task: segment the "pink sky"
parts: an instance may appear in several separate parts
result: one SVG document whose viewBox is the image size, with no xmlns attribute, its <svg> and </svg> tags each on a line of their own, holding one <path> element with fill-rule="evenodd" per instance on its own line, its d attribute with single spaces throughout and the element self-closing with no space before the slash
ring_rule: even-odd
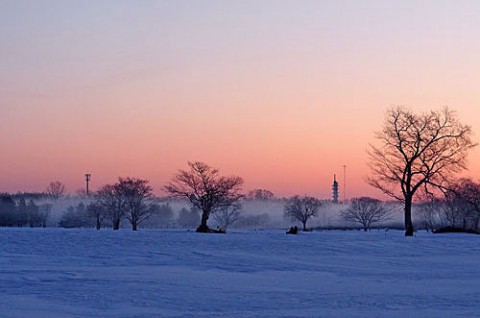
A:
<svg viewBox="0 0 480 318">
<path fill-rule="evenodd" d="M 187 161 L 202 161 L 219 168 L 224 174 L 238 174 L 245 179 L 245 189 L 266 188 L 279 195 L 307 194 L 329 199 L 334 172 L 343 186 L 343 164 L 347 165 L 347 196 L 380 195 L 363 182 L 368 173 L 366 149 L 381 126 L 385 109 L 393 105 L 406 105 L 419 112 L 447 105 L 457 111 L 463 122 L 472 126 L 477 135 L 480 130 L 480 62 L 480 4 L 476 2 L 434 1 L 369 1 L 360 3 L 356 1 L 242 1 L 238 3 L 181 1 L 101 1 L 47 1 L 23 2 L 0 2 L 0 135 L 0 191 L 42 191 L 52 179 L 64 182 L 71 193 L 84 186 L 84 172 L 92 173 L 92 188 L 115 181 L 118 176 L 149 178 L 157 194 L 177 169 L 186 168 Z M 480 150 L 471 152 L 469 176 L 480 177 Z"/>
</svg>

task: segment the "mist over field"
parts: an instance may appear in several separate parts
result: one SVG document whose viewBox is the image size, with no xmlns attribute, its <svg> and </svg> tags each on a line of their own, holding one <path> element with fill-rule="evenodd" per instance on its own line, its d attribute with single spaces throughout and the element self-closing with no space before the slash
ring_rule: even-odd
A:
<svg viewBox="0 0 480 318">
<path fill-rule="evenodd" d="M 292 221 L 284 215 L 284 209 L 287 198 L 277 198 L 279 199 L 261 200 L 250 199 L 242 201 L 241 215 L 242 220 L 231 225 L 232 229 L 285 229 L 293 225 L 298 225 L 298 222 Z M 177 222 L 180 210 L 184 209 L 191 210 L 191 205 L 188 201 L 182 200 L 165 198 L 159 197 L 154 200 L 158 205 L 170 207 L 172 214 L 164 217 L 164 209 L 158 212 L 141 224 L 140 228 L 156 228 L 160 229 L 169 228 L 183 228 Z M 341 212 L 349 207 L 349 203 L 341 203 L 335 204 L 327 201 L 322 203 L 317 216 L 311 218 L 308 223 L 310 228 L 326 229 L 333 228 L 361 228 L 353 223 L 347 222 L 341 218 Z M 75 196 L 68 196 L 58 199 L 50 199 L 46 198 L 33 200 L 37 205 L 48 204 L 52 205 L 51 212 L 46 223 L 48 227 L 58 227 L 62 217 L 70 207 L 75 207 L 81 204 L 87 206 L 95 199 Z M 379 224 L 380 227 L 395 227 L 397 228 L 402 226 L 402 207 L 397 204 L 391 203 L 392 214 L 388 220 Z M 122 229 L 129 229 L 128 221 L 122 220 Z M 213 219 L 208 222 L 214 227 L 217 225 Z M 197 224 L 193 224 L 189 229 L 194 229 Z M 110 225 L 105 224 L 106 230 Z M 417 213 L 417 219 L 421 218 Z"/>
</svg>

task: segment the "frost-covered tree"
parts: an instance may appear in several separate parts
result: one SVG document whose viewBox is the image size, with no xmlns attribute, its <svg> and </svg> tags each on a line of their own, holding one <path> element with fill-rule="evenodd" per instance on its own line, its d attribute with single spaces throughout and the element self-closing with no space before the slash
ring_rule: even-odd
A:
<svg viewBox="0 0 480 318">
<path fill-rule="evenodd" d="M 367 183 L 388 195 L 404 203 L 405 236 L 413 236 L 414 230 L 412 219 L 412 204 L 414 197 L 419 189 L 423 188 L 425 192 L 432 193 L 437 189 L 444 189 L 448 180 L 453 174 L 461 171 L 466 168 L 466 159 L 468 151 L 477 145 L 472 141 L 472 129 L 468 126 L 461 124 L 456 114 L 447 108 L 442 110 L 419 114 L 402 107 L 388 109 L 382 130 L 376 133 L 378 145 L 371 145 L 369 152 L 371 173 Z"/>
<path fill-rule="evenodd" d="M 317 198 L 307 196 L 303 197 L 295 196 L 288 199 L 285 205 L 284 209 L 284 213 L 285 217 L 289 218 L 293 221 L 300 221 L 303 227 L 303 231 L 307 230 L 306 224 L 309 219 L 317 215 L 320 207 L 321 203 Z"/>
<path fill-rule="evenodd" d="M 202 162 L 188 162 L 189 170 L 179 170 L 172 179 L 164 188 L 172 197 L 180 197 L 188 199 L 192 205 L 202 211 L 201 221 L 200 225 L 197 229 L 197 232 L 210 232 L 207 222 L 211 214 L 222 208 L 230 206 L 234 204 L 244 196 L 240 193 L 243 182 L 242 178 L 235 176 L 221 176 L 218 170 Z"/>
</svg>

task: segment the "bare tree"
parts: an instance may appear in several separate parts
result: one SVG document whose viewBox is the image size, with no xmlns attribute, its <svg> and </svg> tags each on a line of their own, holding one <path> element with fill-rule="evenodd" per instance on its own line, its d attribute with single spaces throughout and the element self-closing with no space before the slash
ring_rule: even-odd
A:
<svg viewBox="0 0 480 318">
<path fill-rule="evenodd" d="M 440 215 L 439 212 L 444 203 L 440 201 L 435 199 L 434 200 L 422 202 L 417 205 L 421 218 L 423 225 L 428 233 L 428 231 L 434 232 L 439 223 L 439 219 Z"/>
<path fill-rule="evenodd" d="M 95 194 L 96 201 L 105 211 L 110 218 L 112 223 L 113 230 L 119 230 L 122 218 L 124 218 L 126 211 L 126 199 L 121 193 L 117 184 L 111 185 L 112 184 L 107 184 L 97 191 L 96 196 Z"/>
<path fill-rule="evenodd" d="M 59 181 L 54 181 L 50 182 L 45 191 L 48 196 L 56 200 L 60 198 L 65 195 L 66 189 L 65 185 Z"/>
<path fill-rule="evenodd" d="M 264 189 L 256 189 L 249 191 L 247 195 L 247 198 L 251 199 L 260 200 L 269 200 L 273 198 L 274 197 L 274 193 L 268 190 Z"/>
<path fill-rule="evenodd" d="M 445 198 L 446 206 L 444 210 L 444 214 L 450 226 L 454 227 L 456 226 L 460 226 L 464 229 L 470 228 L 478 231 L 480 219 L 480 184 L 477 183 L 470 179 L 464 178 L 452 183 L 449 189 L 445 194 Z"/>
<path fill-rule="evenodd" d="M 240 193 L 243 182 L 242 178 L 235 176 L 226 177 L 220 175 L 218 170 L 207 165 L 201 162 L 188 162 L 189 170 L 179 170 L 172 179 L 164 188 L 168 193 L 174 197 L 180 197 L 187 198 L 191 203 L 195 207 L 202 211 L 201 223 L 196 232 L 210 232 L 207 222 L 211 214 L 221 208 L 225 208 L 234 204 L 243 197 Z"/>
<path fill-rule="evenodd" d="M 380 201 L 376 199 L 368 197 L 362 197 L 358 198 L 353 198 L 350 202 L 350 206 L 345 210 L 341 212 L 341 218 L 347 222 L 358 223 L 362 225 L 364 231 L 368 231 L 373 224 L 382 222 L 388 220 L 390 217 L 390 211 L 385 208 L 384 204 Z"/>
<path fill-rule="evenodd" d="M 471 138 L 472 134 L 471 128 L 460 123 L 455 113 L 446 108 L 440 111 L 433 111 L 421 114 L 417 114 L 403 107 L 396 107 L 388 110 L 382 131 L 375 133 L 380 145 L 376 146 L 370 145 L 369 151 L 371 175 L 367 180 L 370 185 L 381 190 L 386 194 L 404 203 L 405 236 L 413 236 L 414 229 L 412 219 L 412 203 L 417 190 L 423 187 L 427 193 L 432 193 L 437 189 L 445 189 L 448 178 L 466 168 L 466 159 L 468 151 L 475 146 Z"/>
<path fill-rule="evenodd" d="M 152 189 L 148 184 L 148 180 L 133 178 L 120 178 L 114 185 L 105 185 L 95 194 L 97 206 L 93 209 L 93 213 L 100 213 L 103 209 L 111 218 L 113 230 L 118 230 L 122 219 L 125 218 L 129 221 L 134 231 L 138 230 L 138 225 L 147 219 L 153 211 L 153 206 L 152 197 L 153 199 Z M 97 214 L 97 229 L 99 225 L 98 223 L 100 214 Z"/>
<path fill-rule="evenodd" d="M 303 231 L 307 230 L 306 224 L 308 220 L 312 217 L 316 216 L 321 205 L 321 202 L 317 199 L 309 196 L 303 197 L 295 196 L 288 199 L 285 205 L 284 210 L 284 215 L 289 218 L 293 221 L 300 221 L 303 227 Z"/>
<path fill-rule="evenodd" d="M 148 185 L 149 181 L 148 180 L 126 177 L 128 178 L 120 178 L 117 184 L 115 185 L 120 196 L 124 197 L 125 203 L 125 217 L 130 222 L 133 232 L 137 230 L 139 224 L 146 220 L 151 216 L 153 209 L 153 204 L 152 200 L 153 196 L 152 192 L 152 188 Z"/>
<path fill-rule="evenodd" d="M 99 201 L 94 201 L 87 206 L 87 215 L 95 220 L 95 226 L 97 230 L 101 230 L 102 224 L 104 220 L 107 216 L 107 214 L 104 207 Z"/>
<path fill-rule="evenodd" d="M 222 207 L 214 212 L 212 215 L 215 221 L 220 227 L 222 230 L 226 231 L 228 227 L 238 221 L 241 215 L 241 205 L 239 204 L 232 204 L 234 205 L 223 207 Z"/>
</svg>

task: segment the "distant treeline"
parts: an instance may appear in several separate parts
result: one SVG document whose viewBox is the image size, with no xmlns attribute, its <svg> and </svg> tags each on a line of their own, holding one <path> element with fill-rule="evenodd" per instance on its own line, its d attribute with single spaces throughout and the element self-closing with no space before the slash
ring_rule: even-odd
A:
<svg viewBox="0 0 480 318">
<path fill-rule="evenodd" d="M 23 197 L 21 197 L 16 201 L 13 196 L 6 194 L 2 194 L 0 197 L 0 226 L 7 227 L 47 227 L 47 221 L 50 215 L 52 207 L 52 204 L 48 203 L 37 205 L 33 199 L 27 200 Z"/>
</svg>

